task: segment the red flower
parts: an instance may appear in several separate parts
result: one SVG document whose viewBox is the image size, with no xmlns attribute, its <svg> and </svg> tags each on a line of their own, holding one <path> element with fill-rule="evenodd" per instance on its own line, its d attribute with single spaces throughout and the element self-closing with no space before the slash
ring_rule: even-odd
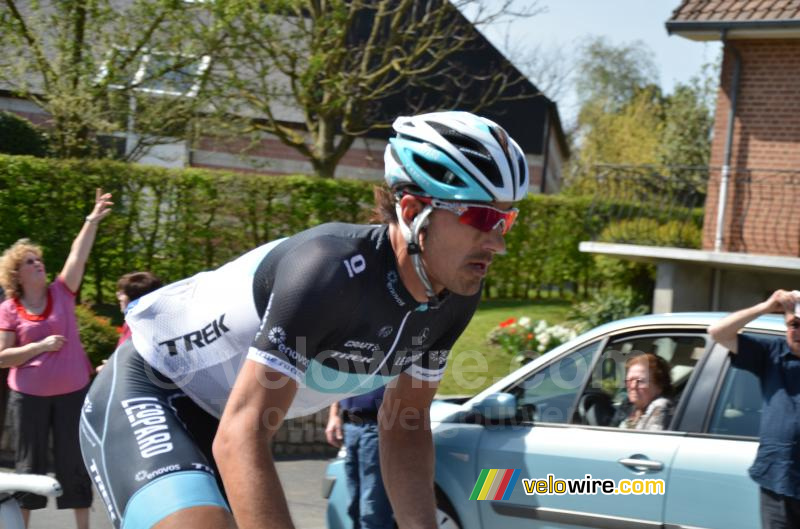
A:
<svg viewBox="0 0 800 529">
<path fill-rule="evenodd" d="M 516 321 L 516 319 L 514 318 L 510 318 L 500 323 L 499 326 L 500 328 L 504 328 L 509 326 L 515 323 Z"/>
</svg>

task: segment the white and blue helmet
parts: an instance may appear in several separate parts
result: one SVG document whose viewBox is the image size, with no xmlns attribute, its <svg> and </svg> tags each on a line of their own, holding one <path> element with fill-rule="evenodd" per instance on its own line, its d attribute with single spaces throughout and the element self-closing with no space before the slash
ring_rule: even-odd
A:
<svg viewBox="0 0 800 529">
<path fill-rule="evenodd" d="M 462 111 L 433 112 L 411 117 L 398 117 L 392 125 L 398 136 L 390 139 L 385 152 L 385 179 L 390 188 L 397 190 L 407 188 L 431 197 L 453 201 L 486 202 L 511 202 L 520 200 L 526 196 L 529 180 L 528 166 L 523 151 L 502 127 L 487 119 Z"/>
</svg>

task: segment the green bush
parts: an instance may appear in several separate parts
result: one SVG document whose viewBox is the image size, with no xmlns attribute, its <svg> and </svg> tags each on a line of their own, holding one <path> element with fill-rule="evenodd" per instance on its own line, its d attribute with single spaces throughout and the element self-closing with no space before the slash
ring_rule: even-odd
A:
<svg viewBox="0 0 800 529">
<path fill-rule="evenodd" d="M 151 270 L 168 283 L 220 265 L 251 248 L 324 222 L 365 222 L 371 217 L 373 182 L 294 176 L 281 177 L 195 169 L 175 170 L 104 160 L 59 160 L 0 155 L 0 250 L 25 236 L 44 246 L 47 269 L 59 270 L 68 254 L 72 240 L 92 206 L 95 187 L 102 187 L 114 194 L 113 214 L 102 222 L 87 268 L 81 296 L 96 307 L 113 301 L 116 279 L 133 270 Z M 588 197 L 536 195 L 519 202 L 520 218 L 507 237 L 507 255 L 497 256 L 484 286 L 487 297 L 524 299 L 553 291 L 591 292 L 605 286 L 639 286 L 651 272 L 633 269 L 631 279 L 597 262 L 592 254 L 579 252 L 579 243 L 616 230 L 631 232 L 634 228 L 622 223 L 611 229 L 614 219 L 643 217 L 657 233 L 658 241 L 695 240 L 683 233 L 682 224 L 654 216 L 653 204 L 603 201 Z M 701 211 L 683 211 L 698 227 L 702 218 Z"/>
<path fill-rule="evenodd" d="M 15 155 L 29 155 L 41 157 L 47 154 L 48 148 L 46 136 L 35 127 L 31 122 L 12 113 L 0 111 L 0 152 Z"/>
<path fill-rule="evenodd" d="M 702 230 L 700 225 L 689 222 L 681 222 L 673 220 L 664 222 L 652 218 L 638 217 L 609 223 L 602 231 L 599 237 L 599 241 L 644 245 L 665 246 L 700 249 L 702 241 Z"/>
<path fill-rule="evenodd" d="M 628 317 L 646 314 L 650 311 L 647 306 L 640 303 L 638 295 L 632 289 L 618 290 L 609 289 L 594 293 L 588 301 L 576 304 L 569 313 L 568 320 L 574 323 L 581 332 L 611 321 Z"/>
<path fill-rule="evenodd" d="M 81 342 L 93 366 L 95 367 L 114 352 L 119 337 L 119 334 L 116 328 L 110 323 L 110 319 L 96 314 L 87 306 L 81 304 L 76 306 L 76 314 Z"/>
</svg>

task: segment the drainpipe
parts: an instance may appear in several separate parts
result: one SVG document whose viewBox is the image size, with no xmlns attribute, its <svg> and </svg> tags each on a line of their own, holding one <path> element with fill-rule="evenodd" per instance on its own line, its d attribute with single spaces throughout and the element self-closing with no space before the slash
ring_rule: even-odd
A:
<svg viewBox="0 0 800 529">
<path fill-rule="evenodd" d="M 724 46 L 729 45 L 734 58 L 730 108 L 729 109 L 727 132 L 724 153 L 724 160 L 721 172 L 721 178 L 719 191 L 716 228 L 714 246 L 714 252 L 722 251 L 723 231 L 726 209 L 727 197 L 731 168 L 732 148 L 738 91 L 740 82 L 741 56 L 735 46 L 727 41 L 726 36 L 727 30 L 722 30 L 721 39 Z M 721 273 L 720 269 L 715 269 L 712 296 L 712 310 L 719 310 L 719 301 L 721 289 Z"/>
<path fill-rule="evenodd" d="M 542 176 L 540 184 L 540 194 L 546 194 L 546 180 L 549 155 L 550 125 L 550 117 L 552 109 L 552 103 L 548 102 L 545 108 L 546 108 L 544 124 L 545 129 L 544 136 L 543 155 L 542 172 Z"/>
</svg>

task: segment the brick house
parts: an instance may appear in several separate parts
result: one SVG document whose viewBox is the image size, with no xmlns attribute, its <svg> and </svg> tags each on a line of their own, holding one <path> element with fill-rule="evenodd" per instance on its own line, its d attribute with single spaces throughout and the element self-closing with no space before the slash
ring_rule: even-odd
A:
<svg viewBox="0 0 800 529">
<path fill-rule="evenodd" d="M 485 78 L 487 72 L 503 70 L 510 72 L 511 87 L 506 90 L 516 99 L 497 102 L 482 109 L 479 113 L 502 124 L 518 142 L 526 153 L 531 174 L 531 191 L 546 193 L 558 191 L 561 186 L 563 165 L 570 152 L 555 103 L 545 96 L 456 10 L 455 17 L 457 23 L 465 24 L 478 43 L 467 52 L 461 53 L 454 58 L 462 71 L 473 72 L 475 80 Z M 251 141 L 238 138 L 218 139 L 205 137 L 192 146 L 182 141 L 155 146 L 146 151 L 138 162 L 173 167 L 197 167 L 249 171 L 280 175 L 312 172 L 312 166 L 301 154 L 279 141 L 276 137 L 266 135 L 254 146 Z M 337 167 L 336 176 L 378 180 L 383 176 L 383 153 L 388 135 L 388 130 L 371 132 L 357 139 Z M 25 117 L 38 124 L 46 123 L 48 117 L 32 102 L 15 98 L 7 87 L 0 85 L 0 110 L 9 110 Z M 409 105 L 404 97 L 393 96 L 382 105 L 379 117 L 382 122 L 391 122 L 394 117 L 409 112 Z M 303 122 L 302 115 L 287 108 L 285 124 L 292 126 L 294 119 L 299 127 Z M 436 92 L 428 89 L 429 93 L 419 94 L 435 104 L 438 98 Z M 126 133 L 118 133 L 115 138 L 122 151 L 125 147 Z M 480 91 L 480 82 L 470 89 Z"/>
<path fill-rule="evenodd" d="M 666 29 L 672 35 L 697 41 L 719 40 L 723 45 L 723 59 L 717 98 L 703 230 L 702 250 L 693 250 L 585 243 L 582 250 L 658 264 L 654 312 L 681 310 L 731 310 L 763 300 L 776 288 L 800 288 L 800 219 L 797 196 L 800 185 L 800 12 L 800 3 L 792 0 L 683 0 L 666 23 Z"/>
</svg>

